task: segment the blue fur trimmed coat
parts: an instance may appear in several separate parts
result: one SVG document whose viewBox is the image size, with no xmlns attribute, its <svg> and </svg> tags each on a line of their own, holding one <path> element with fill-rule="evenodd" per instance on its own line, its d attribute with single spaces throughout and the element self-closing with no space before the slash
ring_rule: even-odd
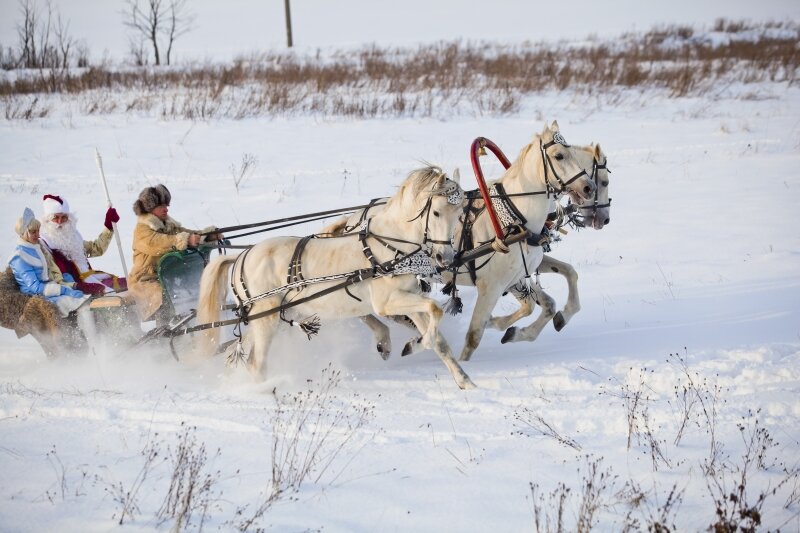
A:
<svg viewBox="0 0 800 533">
<path fill-rule="evenodd" d="M 52 260 L 40 244 L 32 244 L 20 238 L 17 243 L 17 247 L 9 260 L 9 265 L 13 271 L 14 277 L 22 293 L 28 295 L 39 295 L 55 304 L 61 315 L 65 317 L 71 312 L 80 307 L 90 296 L 51 279 L 49 272 L 49 266 Z"/>
</svg>

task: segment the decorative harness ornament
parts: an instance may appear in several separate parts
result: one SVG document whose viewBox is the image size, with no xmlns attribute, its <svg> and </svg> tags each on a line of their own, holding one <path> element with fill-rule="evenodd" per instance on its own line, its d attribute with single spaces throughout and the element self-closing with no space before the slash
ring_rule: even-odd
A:
<svg viewBox="0 0 800 533">
<path fill-rule="evenodd" d="M 523 226 L 527 221 L 522 215 L 505 192 L 500 184 L 496 183 L 490 187 L 490 196 L 493 208 L 497 214 L 501 227 L 505 229 L 513 225 L 519 225 Z"/>
</svg>

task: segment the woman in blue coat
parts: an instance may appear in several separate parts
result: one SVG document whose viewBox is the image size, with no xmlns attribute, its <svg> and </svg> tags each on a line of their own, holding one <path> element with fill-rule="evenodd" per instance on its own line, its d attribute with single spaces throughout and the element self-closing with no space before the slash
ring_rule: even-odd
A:
<svg viewBox="0 0 800 533">
<path fill-rule="evenodd" d="M 88 300 L 89 296 L 64 284 L 57 267 L 45 245 L 41 244 L 39 240 L 39 234 L 40 224 L 30 209 L 26 208 L 22 216 L 16 223 L 15 230 L 19 237 L 16 249 L 9 260 L 9 264 L 22 293 L 29 295 L 39 295 L 54 303 L 62 316 L 66 317 L 70 313 L 78 309 Z"/>
</svg>

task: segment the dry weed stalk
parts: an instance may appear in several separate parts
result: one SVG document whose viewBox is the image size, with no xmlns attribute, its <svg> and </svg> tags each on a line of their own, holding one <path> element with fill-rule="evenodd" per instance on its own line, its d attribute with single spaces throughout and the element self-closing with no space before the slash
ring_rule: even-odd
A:
<svg viewBox="0 0 800 533">
<path fill-rule="evenodd" d="M 182 428 L 176 447 L 168 450 L 172 468 L 169 487 L 157 515 L 160 524 L 170 519 L 175 519 L 173 531 L 183 531 L 191 525 L 197 525 L 198 531 L 202 531 L 209 509 L 217 495 L 214 490 L 220 475 L 219 471 L 208 473 L 206 468 L 208 460 L 204 443 L 198 443 L 195 436 L 196 428 L 187 426 L 182 422 Z M 197 518 L 198 524 L 193 524 L 193 518 Z"/>
<path fill-rule="evenodd" d="M 319 384 L 309 380 L 307 391 L 276 397 L 277 405 L 270 421 L 272 432 L 271 457 L 271 477 L 263 500 L 251 516 L 236 525 L 240 531 L 247 531 L 268 512 L 277 501 L 298 491 L 305 482 L 318 483 L 324 475 L 333 469 L 335 461 L 343 454 L 353 454 L 333 476 L 334 481 L 354 457 L 358 450 L 353 450 L 354 441 L 361 431 L 374 417 L 374 404 L 355 394 L 351 400 L 341 401 L 334 393 L 341 380 L 341 372 L 329 366 L 323 371 Z"/>
<path fill-rule="evenodd" d="M 561 444 L 580 451 L 581 447 L 575 440 L 567 436 L 563 435 L 542 417 L 541 415 L 526 407 L 521 407 L 516 410 L 513 416 L 517 430 L 515 433 L 521 436 L 530 436 L 527 430 L 531 430 L 538 434 L 552 438 Z"/>
<path fill-rule="evenodd" d="M 27 95 L 57 92 L 73 96 L 89 92 L 112 91 L 121 102 L 113 108 L 160 113 L 163 118 L 201 119 L 318 114 L 368 118 L 372 117 L 431 116 L 441 112 L 489 115 L 516 113 L 524 96 L 566 90 L 589 97 L 618 98 L 619 91 L 629 88 L 654 89 L 670 97 L 701 96 L 716 90 L 721 84 L 756 83 L 764 81 L 795 83 L 800 54 L 795 44 L 800 36 L 800 25 L 790 21 L 778 25 L 721 22 L 717 27 L 728 39 L 706 39 L 689 28 L 674 26 L 620 37 L 613 42 L 594 41 L 581 47 L 563 43 L 510 45 L 461 43 L 437 43 L 412 49 L 367 47 L 359 50 L 334 51 L 327 57 L 298 55 L 293 52 L 261 54 L 235 60 L 232 64 L 188 65 L 182 69 L 125 68 L 100 64 L 86 69 L 58 69 L 36 74 L 21 74 L 0 82 L 0 96 L 16 100 Z M 6 117 L 31 119 L 23 113 L 6 111 Z M 107 105 L 96 112 L 110 112 Z"/>
<path fill-rule="evenodd" d="M 158 460 L 163 462 L 164 458 L 160 456 L 160 450 L 158 445 L 151 440 L 140 453 L 144 460 L 141 468 L 127 488 L 122 481 L 110 482 L 97 476 L 96 481 L 105 485 L 104 491 L 112 497 L 113 501 L 121 506 L 118 517 L 116 513 L 111 517 L 120 525 L 124 524 L 126 518 L 133 520 L 141 512 L 138 501 L 139 491 Z"/>
<path fill-rule="evenodd" d="M 576 531 L 580 533 L 587 533 L 593 529 L 597 522 L 599 512 L 611 505 L 610 494 L 617 480 L 617 476 L 613 474 L 611 468 L 602 468 L 603 459 L 585 455 L 583 467 L 578 466 L 578 471 L 582 473 L 580 490 L 574 490 L 560 481 L 554 490 L 548 494 L 541 494 L 539 485 L 531 482 L 529 485 L 534 527 L 537 533 L 562 533 L 568 531 Z M 566 524 L 568 510 L 573 510 L 575 518 L 574 524 Z M 572 496 L 579 493 L 580 500 L 573 505 Z"/>
</svg>

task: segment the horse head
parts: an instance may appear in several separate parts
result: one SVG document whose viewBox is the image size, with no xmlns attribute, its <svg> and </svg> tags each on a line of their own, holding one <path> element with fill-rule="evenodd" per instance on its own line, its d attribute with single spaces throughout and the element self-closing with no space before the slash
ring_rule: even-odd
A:
<svg viewBox="0 0 800 533">
<path fill-rule="evenodd" d="M 594 197 L 596 187 L 595 183 L 580 164 L 569 149 L 570 145 L 566 141 L 560 131 L 556 120 L 550 126 L 546 126 L 539 136 L 539 149 L 546 183 L 557 195 L 567 193 L 576 204 Z"/>
<path fill-rule="evenodd" d="M 609 175 L 610 171 L 607 166 L 607 159 L 599 144 L 585 147 L 574 147 L 574 153 L 581 165 L 585 168 L 591 168 L 590 176 L 596 187 L 594 194 L 590 199 L 575 202 L 582 217 L 584 225 L 599 230 L 610 223 L 610 208 L 611 200 L 609 196 Z"/>
<path fill-rule="evenodd" d="M 459 182 L 459 173 L 456 169 L 452 180 L 439 167 L 429 166 L 413 171 L 407 180 L 413 182 L 414 186 L 405 188 L 409 197 L 405 203 L 414 214 L 412 219 L 415 223 L 418 242 L 429 251 L 431 257 L 441 266 L 446 266 L 454 260 L 456 252 L 453 243 L 454 237 L 465 196 Z"/>
</svg>

